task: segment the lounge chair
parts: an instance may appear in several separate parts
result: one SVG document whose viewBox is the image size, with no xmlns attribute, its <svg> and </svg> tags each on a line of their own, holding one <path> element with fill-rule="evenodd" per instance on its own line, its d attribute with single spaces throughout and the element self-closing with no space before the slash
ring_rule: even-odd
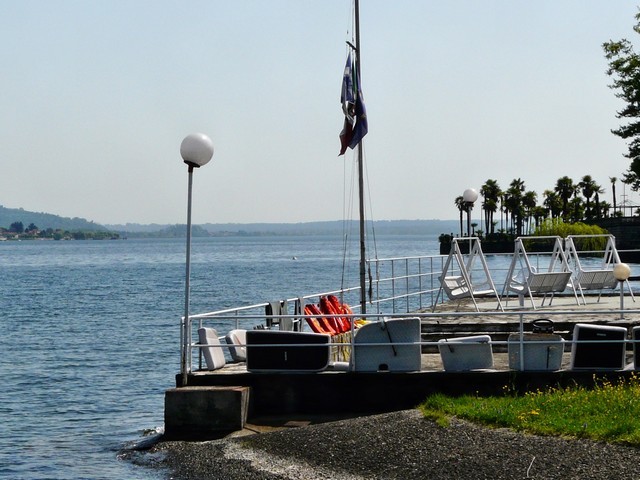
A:
<svg viewBox="0 0 640 480">
<path fill-rule="evenodd" d="M 231 356 L 234 361 L 238 362 L 242 362 L 246 361 L 246 330 L 238 329 L 230 330 L 225 337 L 227 344 L 230 345 L 229 350 Z"/>
<path fill-rule="evenodd" d="M 216 370 L 225 366 L 226 362 L 222 346 L 219 340 L 217 332 L 215 329 L 207 327 L 198 328 L 198 333 L 200 348 L 205 360 L 208 370 Z"/>
<path fill-rule="evenodd" d="M 363 325 L 356 332 L 354 339 L 354 346 L 350 362 L 350 370 L 357 372 L 376 372 L 381 371 L 396 372 L 419 371 L 421 367 L 421 341 L 420 318 L 412 318 L 383 319 Z"/>
<path fill-rule="evenodd" d="M 404 372 L 419 371 L 421 367 L 421 334 L 420 319 L 416 317 L 408 318 L 383 319 L 363 325 L 356 330 L 353 340 L 353 349 L 349 362 L 333 362 L 330 367 L 335 370 L 358 372 Z"/>
<path fill-rule="evenodd" d="M 562 364 L 564 349 L 564 340 L 560 335 L 551 333 L 523 333 L 521 340 L 520 333 L 515 333 L 508 336 L 508 348 L 509 368 L 513 370 L 534 371 L 552 371 L 559 370 Z"/>
<path fill-rule="evenodd" d="M 270 302 L 265 306 L 266 322 L 267 328 L 272 328 L 276 326 L 283 331 L 294 331 L 294 320 L 290 317 L 282 317 L 288 315 L 288 304 L 286 300 L 279 300 L 277 301 Z"/>
<path fill-rule="evenodd" d="M 305 332 L 296 332 L 273 330 L 247 330 L 246 335 L 246 359 L 247 371 L 257 372 L 298 371 L 313 372 L 322 371 L 328 367 L 330 355 L 330 335 Z"/>
<path fill-rule="evenodd" d="M 622 370 L 625 366 L 625 360 L 627 329 L 623 327 L 586 324 L 577 323 L 574 328 L 571 355 L 571 370 Z"/>
<path fill-rule="evenodd" d="M 445 371 L 464 371 L 494 369 L 494 362 L 491 344 L 491 339 L 489 335 L 477 335 L 473 336 L 438 340 L 438 347 L 443 365 Z"/>
</svg>

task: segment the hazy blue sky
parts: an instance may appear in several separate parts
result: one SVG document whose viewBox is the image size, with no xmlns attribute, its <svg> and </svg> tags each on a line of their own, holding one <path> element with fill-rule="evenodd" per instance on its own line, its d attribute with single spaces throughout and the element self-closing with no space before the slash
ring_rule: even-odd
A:
<svg viewBox="0 0 640 480">
<path fill-rule="evenodd" d="M 194 222 L 292 222 L 343 219 L 352 182 L 353 153 L 337 158 L 342 117 L 339 96 L 350 26 L 350 0 L 232 0 L 174 1 L 0 0 L 0 56 L 2 60 L 0 126 L 0 205 L 90 219 L 102 223 L 184 223 L 186 214 L 187 169 L 179 155 L 179 143 L 190 132 L 204 132 L 212 138 L 216 149 L 212 162 L 194 173 Z M 363 88 L 370 122 L 365 147 L 372 216 L 375 220 L 457 218 L 453 201 L 466 187 L 478 187 L 491 177 L 505 187 L 517 176 L 540 195 L 564 174 L 577 181 L 587 173 L 607 189 L 604 198 L 611 202 L 609 176 L 621 177 L 628 166 L 625 143 L 609 132 L 620 124 L 614 113 L 623 106 L 610 89 L 601 43 L 626 37 L 639 46 L 633 27 L 638 9 L 633 1 L 611 0 L 392 1 L 361 0 Z"/>
</svg>

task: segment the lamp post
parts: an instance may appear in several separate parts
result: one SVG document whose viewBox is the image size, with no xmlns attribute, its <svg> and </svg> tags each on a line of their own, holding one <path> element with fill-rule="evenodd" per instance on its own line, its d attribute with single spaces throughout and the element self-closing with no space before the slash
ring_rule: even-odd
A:
<svg viewBox="0 0 640 480">
<path fill-rule="evenodd" d="M 471 224 L 470 213 L 476 200 L 478 199 L 478 192 L 472 188 L 467 188 L 463 193 L 463 200 L 465 203 L 465 208 L 467 212 L 467 236 L 470 237 L 471 235 Z"/>
<path fill-rule="evenodd" d="M 187 209 L 186 254 L 185 291 L 184 314 L 181 332 L 181 342 L 183 351 L 181 360 L 182 382 L 183 387 L 187 384 L 187 375 L 190 363 L 191 324 L 189 320 L 190 284 L 191 229 L 192 193 L 192 188 L 193 170 L 202 166 L 209 162 L 212 158 L 214 149 L 211 139 L 207 136 L 201 133 L 187 135 L 183 140 L 180 147 L 180 153 L 183 160 L 188 167 L 188 196 Z"/>
<path fill-rule="evenodd" d="M 619 263 L 614 266 L 613 270 L 613 274 L 616 279 L 619 283 L 620 289 L 620 305 L 621 315 L 620 319 L 624 319 L 624 314 L 623 310 L 624 306 L 624 282 L 629 278 L 631 271 L 629 266 L 625 263 Z"/>
</svg>

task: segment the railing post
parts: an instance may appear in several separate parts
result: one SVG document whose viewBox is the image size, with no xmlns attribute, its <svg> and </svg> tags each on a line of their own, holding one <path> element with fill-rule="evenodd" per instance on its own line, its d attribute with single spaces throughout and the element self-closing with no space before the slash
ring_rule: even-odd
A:
<svg viewBox="0 0 640 480">
<path fill-rule="evenodd" d="M 391 279 L 392 287 L 392 312 L 396 314 L 396 304 L 395 283 L 395 260 L 391 259 L 391 275 L 392 281 Z"/>
</svg>

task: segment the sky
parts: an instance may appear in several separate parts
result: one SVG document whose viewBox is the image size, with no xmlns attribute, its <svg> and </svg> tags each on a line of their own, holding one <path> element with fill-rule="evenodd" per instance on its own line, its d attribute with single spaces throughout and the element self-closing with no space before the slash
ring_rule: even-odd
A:
<svg viewBox="0 0 640 480">
<path fill-rule="evenodd" d="M 203 132 L 212 139 L 215 151 L 212 161 L 193 173 L 193 223 L 306 222 L 354 218 L 354 153 L 338 157 L 341 125 L 340 88 L 352 28 L 350 0 L 108 0 L 0 0 L 0 99 L 0 206 L 89 219 L 102 224 L 186 223 L 188 171 L 179 154 L 180 142 L 189 133 Z M 621 178 L 628 165 L 625 142 L 609 132 L 620 125 L 615 113 L 624 106 L 611 89 L 601 43 L 626 38 L 640 50 L 640 38 L 632 29 L 639 6 L 628 0 L 360 0 L 362 83 L 370 128 L 364 142 L 368 217 L 377 220 L 458 218 L 454 201 L 466 188 L 479 188 L 489 178 L 505 188 L 517 177 L 540 196 L 565 174 L 576 181 L 589 174 L 606 190 L 601 197 L 612 203 L 610 177 Z M 638 195 L 626 190 L 630 202 Z"/>
</svg>

